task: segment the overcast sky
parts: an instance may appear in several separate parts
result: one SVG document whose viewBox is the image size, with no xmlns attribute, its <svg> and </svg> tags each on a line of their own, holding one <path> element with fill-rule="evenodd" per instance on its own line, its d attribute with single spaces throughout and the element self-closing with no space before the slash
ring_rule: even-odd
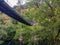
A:
<svg viewBox="0 0 60 45">
<path fill-rule="evenodd" d="M 15 5 L 17 5 L 18 0 L 8 0 L 8 3 L 7 0 L 4 0 L 12 7 Z M 22 4 L 25 4 L 26 0 L 22 0 Z"/>
</svg>

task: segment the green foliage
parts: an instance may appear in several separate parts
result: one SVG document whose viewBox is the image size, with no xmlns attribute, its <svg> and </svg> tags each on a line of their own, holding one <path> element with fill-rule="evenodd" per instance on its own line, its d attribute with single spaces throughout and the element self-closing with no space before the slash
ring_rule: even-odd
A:
<svg viewBox="0 0 60 45">
<path fill-rule="evenodd" d="M 23 15 L 22 15 L 24 17 L 24 19 L 26 19 L 27 21 L 34 21 L 36 24 L 35 26 L 28 26 L 20 23 L 18 21 L 16 25 L 16 21 L 14 19 L 12 19 L 12 22 L 6 24 L 3 24 L 4 23 L 0 24 L 0 31 L 1 33 L 0 34 L 1 36 L 0 36 L 0 39 L 4 39 L 4 40 L 10 40 L 11 38 L 12 40 L 17 40 L 17 39 L 20 39 L 23 40 L 24 44 L 28 43 L 28 45 L 32 45 L 32 43 L 34 43 L 37 44 L 38 41 L 41 41 L 42 42 L 43 40 L 48 40 L 48 41 L 51 41 L 56 39 L 56 37 L 60 28 L 60 5 L 57 5 L 60 4 L 59 2 L 60 2 L 60 0 L 57 1 L 57 0 L 51 0 L 51 3 L 50 0 L 46 0 L 45 3 L 43 3 L 39 5 L 39 8 L 35 7 L 33 3 L 33 1 L 36 1 L 34 0 L 26 4 L 27 6 L 30 6 L 30 8 L 27 8 L 26 10 L 28 9 L 28 11 L 26 11 L 23 13 Z M 0 21 L 2 22 L 1 20 L 5 20 L 0 18 Z M 58 39 L 60 39 L 58 38 Z M 32 5 L 33 4 L 33 5 Z M 33 7 L 32 6 L 33 6 Z M 48 43 L 48 42 L 47 43 Z M 49 45 L 50 45 L 50 44 Z"/>
</svg>

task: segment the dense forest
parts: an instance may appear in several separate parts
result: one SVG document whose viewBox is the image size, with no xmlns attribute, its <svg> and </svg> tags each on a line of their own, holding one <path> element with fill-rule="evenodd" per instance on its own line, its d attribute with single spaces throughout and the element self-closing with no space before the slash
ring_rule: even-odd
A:
<svg viewBox="0 0 60 45">
<path fill-rule="evenodd" d="M 20 14 L 21 14 L 22 17 L 27 21 L 32 22 L 32 21 L 36 24 L 33 26 L 28 26 L 21 23 L 7 16 L 1 12 L 0 13 L 0 45 L 60 45 L 60 0 L 32 0 L 23 5 L 19 6 L 15 6 L 14 9 Z"/>
</svg>

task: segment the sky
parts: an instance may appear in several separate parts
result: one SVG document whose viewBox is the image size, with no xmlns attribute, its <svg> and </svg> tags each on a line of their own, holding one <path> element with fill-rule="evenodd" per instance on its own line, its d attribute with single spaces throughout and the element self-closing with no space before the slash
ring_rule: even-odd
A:
<svg viewBox="0 0 60 45">
<path fill-rule="evenodd" d="M 8 3 L 7 0 L 4 0 L 12 7 L 16 5 L 17 5 L 18 0 L 8 0 Z M 22 5 L 25 4 L 26 0 L 22 0 Z"/>
</svg>

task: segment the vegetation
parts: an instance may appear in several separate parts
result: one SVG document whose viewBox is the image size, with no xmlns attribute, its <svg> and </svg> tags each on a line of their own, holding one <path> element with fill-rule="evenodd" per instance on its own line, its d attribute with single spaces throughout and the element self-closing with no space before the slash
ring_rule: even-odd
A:
<svg viewBox="0 0 60 45">
<path fill-rule="evenodd" d="M 2 43 L 6 42 L 4 41 L 9 41 L 13 40 L 12 43 L 14 41 L 16 45 L 17 45 L 18 41 L 16 40 L 19 40 L 20 44 L 18 45 L 22 44 L 20 45 L 60 45 L 59 40 L 60 42 L 60 7 L 59 3 L 60 5 L 60 0 L 44 0 L 46 1 L 42 0 L 42 3 L 40 0 L 36 1 L 38 0 L 35 0 L 31 1 L 25 4 L 26 8 L 27 9 L 21 9 L 24 11 L 20 14 L 22 14 L 22 17 L 28 21 L 34 21 L 35 23 L 35 25 L 33 26 L 28 26 L 20 23 L 15 20 L 10 18 L 9 20 L 10 20 L 9 24 L 8 21 L 6 24 L 4 19 L 3 16 L 0 18 L 0 37 L 1 43 L 0 44 L 2 45 Z M 17 10 L 17 12 L 19 12 L 18 9 L 20 8 L 16 7 L 17 8 L 19 8 L 15 10 Z M 6 15 L 4 14 L 0 14 L 1 15 Z"/>
</svg>

